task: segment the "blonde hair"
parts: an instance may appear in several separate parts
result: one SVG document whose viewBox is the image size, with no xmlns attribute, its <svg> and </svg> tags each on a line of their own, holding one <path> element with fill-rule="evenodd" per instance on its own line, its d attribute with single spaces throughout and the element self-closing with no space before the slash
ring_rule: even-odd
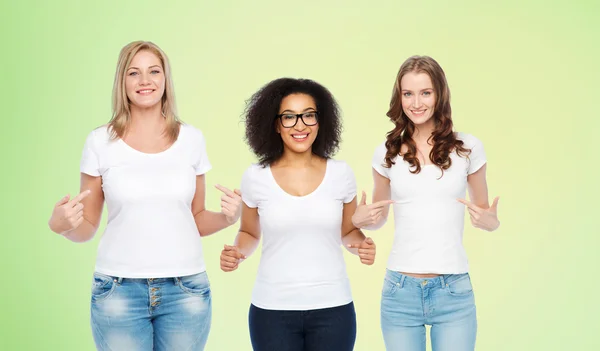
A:
<svg viewBox="0 0 600 351">
<path fill-rule="evenodd" d="M 127 131 L 131 121 L 130 106 L 130 102 L 127 96 L 125 85 L 125 73 L 135 55 L 139 52 L 146 50 L 156 55 L 159 59 L 163 67 L 165 78 L 165 89 L 161 101 L 161 112 L 167 123 L 165 133 L 172 143 L 177 139 L 181 122 L 178 118 L 175 100 L 174 87 L 171 75 L 171 69 L 167 55 L 154 43 L 147 41 L 134 41 L 123 47 L 120 52 L 114 80 L 112 99 L 112 117 L 108 125 L 112 139 L 122 138 Z"/>
</svg>

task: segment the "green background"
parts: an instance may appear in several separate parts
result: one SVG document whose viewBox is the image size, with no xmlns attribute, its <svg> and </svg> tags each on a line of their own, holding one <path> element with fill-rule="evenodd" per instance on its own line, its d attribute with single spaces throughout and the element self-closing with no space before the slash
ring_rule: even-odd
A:
<svg viewBox="0 0 600 351">
<path fill-rule="evenodd" d="M 241 114 L 246 98 L 269 80 L 284 76 L 312 78 L 330 88 L 342 107 L 345 127 L 339 158 L 347 161 L 355 171 L 359 188 L 372 192 L 370 157 L 391 126 L 385 115 L 399 64 L 414 53 L 433 56 L 444 68 L 450 85 L 455 129 L 475 135 L 484 142 L 488 158 L 490 199 L 498 195 L 501 228 L 492 234 L 466 226 L 465 238 L 476 295 L 479 324 L 477 350 L 600 350 L 597 332 L 600 325 L 598 235 L 597 204 L 599 199 L 597 141 L 600 124 L 597 104 L 600 54 L 600 3 L 593 1 L 510 1 L 487 3 L 459 1 L 301 1 L 220 1 L 216 2 L 116 1 L 19 1 L 0 4 L 2 121 L 0 129 L 1 155 L 1 227 L 0 350 L 94 350 L 89 323 L 90 287 L 99 235 L 86 244 L 74 244 L 52 233 L 46 225 L 54 203 L 67 192 L 78 193 L 80 156 L 85 137 L 92 129 L 109 121 L 112 83 L 119 49 L 132 40 L 151 40 L 163 48 L 171 59 L 180 117 L 204 132 L 213 169 L 207 176 L 207 207 L 217 210 L 220 196 L 213 184 L 238 187 L 242 173 L 255 160 L 242 140 Z M 237 272 L 226 274 L 220 271 L 218 257 L 223 244 L 232 242 L 237 228 L 232 227 L 204 240 L 205 256 L 213 290 L 213 325 L 206 350 L 250 350 L 246 316 L 259 255 L 245 262 Z M 362 266 L 356 257 L 346 255 L 358 317 L 357 350 L 384 350 L 379 321 L 380 290 L 394 229 L 390 222 L 381 230 L 372 234 L 378 245 L 378 260 L 373 267 Z"/>
</svg>

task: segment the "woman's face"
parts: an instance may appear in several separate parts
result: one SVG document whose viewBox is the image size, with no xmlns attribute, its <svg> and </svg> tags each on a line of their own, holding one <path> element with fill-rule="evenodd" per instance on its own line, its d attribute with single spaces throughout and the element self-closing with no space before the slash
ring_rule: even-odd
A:
<svg viewBox="0 0 600 351">
<path fill-rule="evenodd" d="M 416 126 L 425 124 L 432 121 L 431 118 L 433 116 L 436 99 L 435 93 L 432 82 L 428 74 L 419 72 L 409 72 L 403 76 L 400 83 L 401 91 L 401 98 L 403 111 Z"/>
<path fill-rule="evenodd" d="M 282 99 L 279 110 L 279 116 L 276 124 L 277 132 L 280 134 L 284 144 L 284 149 L 296 153 L 311 152 L 312 146 L 317 136 L 319 128 L 318 121 L 318 113 L 314 99 L 310 95 L 299 93 L 295 93 L 287 96 Z"/>
<path fill-rule="evenodd" d="M 165 90 L 165 77 L 163 68 L 160 59 L 153 53 L 147 50 L 142 50 L 135 55 L 125 73 L 125 84 L 127 96 L 133 106 L 146 109 L 153 107 L 157 104 L 160 104 Z"/>
</svg>

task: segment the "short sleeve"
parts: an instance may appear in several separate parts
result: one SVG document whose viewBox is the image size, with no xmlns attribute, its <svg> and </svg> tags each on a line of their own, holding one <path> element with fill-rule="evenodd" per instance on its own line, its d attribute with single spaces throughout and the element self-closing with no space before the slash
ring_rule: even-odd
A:
<svg viewBox="0 0 600 351">
<path fill-rule="evenodd" d="M 482 141 L 471 135 L 468 135 L 465 139 L 465 147 L 469 148 L 472 151 L 469 155 L 469 164 L 467 174 L 469 175 L 474 173 L 480 169 L 487 161 L 485 152 Z"/>
<path fill-rule="evenodd" d="M 253 180 L 253 170 L 254 166 L 250 166 L 244 173 L 242 177 L 241 188 L 241 194 L 242 200 L 248 207 L 252 208 L 256 208 L 257 204 L 254 198 L 255 198 L 253 190 L 254 181 Z"/>
<path fill-rule="evenodd" d="M 385 156 L 387 152 L 386 146 L 384 141 L 376 149 L 373 156 L 372 161 L 372 167 L 381 175 L 389 179 L 389 168 L 384 167 L 385 163 Z"/>
<path fill-rule="evenodd" d="M 194 165 L 196 175 L 200 175 L 204 174 L 209 171 L 212 167 L 207 154 L 206 147 L 206 143 L 203 134 L 200 130 L 197 130 L 197 139 L 195 144 L 197 148 L 195 155 L 196 157 Z"/>
<path fill-rule="evenodd" d="M 88 135 L 85 142 L 82 153 L 80 164 L 80 172 L 96 177 L 100 176 L 98 150 L 96 143 L 96 136 L 95 131 L 91 131 Z"/>
<path fill-rule="evenodd" d="M 355 175 L 352 169 L 348 164 L 344 162 L 342 177 L 342 181 L 339 183 L 343 186 L 341 190 L 342 198 L 344 203 L 348 203 L 352 201 L 355 197 L 357 193 L 357 189 Z"/>
</svg>

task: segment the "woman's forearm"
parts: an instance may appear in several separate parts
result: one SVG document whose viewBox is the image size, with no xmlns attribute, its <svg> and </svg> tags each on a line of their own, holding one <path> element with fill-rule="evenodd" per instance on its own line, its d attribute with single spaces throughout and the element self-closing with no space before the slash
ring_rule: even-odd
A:
<svg viewBox="0 0 600 351">
<path fill-rule="evenodd" d="M 204 237 L 215 233 L 231 225 L 224 214 L 219 212 L 214 212 L 206 210 L 202 210 L 194 216 L 195 222 L 198 230 L 200 234 L 200 236 Z"/>
</svg>

